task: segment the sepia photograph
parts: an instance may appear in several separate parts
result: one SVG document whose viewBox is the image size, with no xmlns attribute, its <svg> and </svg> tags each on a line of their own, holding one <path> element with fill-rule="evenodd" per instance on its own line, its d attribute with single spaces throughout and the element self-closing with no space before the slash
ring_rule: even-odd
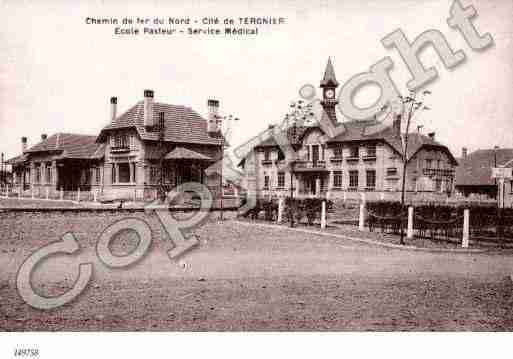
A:
<svg viewBox="0 0 513 359">
<path fill-rule="evenodd" d="M 79 343 L 81 334 L 90 333 L 93 343 L 115 333 L 125 333 L 124 342 L 136 341 L 135 332 L 150 332 L 161 345 L 167 340 L 158 333 L 249 332 L 258 346 L 285 333 L 294 333 L 300 349 L 306 334 L 337 333 L 346 341 L 367 331 L 358 343 L 369 348 L 381 333 L 400 339 L 421 331 L 420 344 L 433 332 L 451 334 L 485 332 L 510 332 L 513 328 L 513 8 L 512 0 L 328 0 L 88 1 L 2 1 L 0 7 L 0 329 L 6 358 L 65 358 L 44 335 L 58 332 Z M 32 332 L 28 337 L 8 336 Z"/>
</svg>

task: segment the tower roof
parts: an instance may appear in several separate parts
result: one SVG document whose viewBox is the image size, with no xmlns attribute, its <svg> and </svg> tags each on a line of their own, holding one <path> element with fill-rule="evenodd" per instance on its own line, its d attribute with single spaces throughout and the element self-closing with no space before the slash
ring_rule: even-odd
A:
<svg viewBox="0 0 513 359">
<path fill-rule="evenodd" d="M 321 87 L 328 86 L 330 85 L 335 87 L 339 85 L 338 80 L 337 82 L 331 59 L 332 58 L 328 58 L 328 62 L 325 69 L 324 76 L 321 82 Z"/>
</svg>

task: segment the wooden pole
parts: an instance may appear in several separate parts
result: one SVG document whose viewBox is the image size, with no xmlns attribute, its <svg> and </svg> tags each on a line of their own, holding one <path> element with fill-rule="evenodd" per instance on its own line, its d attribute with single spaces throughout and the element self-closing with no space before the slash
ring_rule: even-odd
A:
<svg viewBox="0 0 513 359">
<path fill-rule="evenodd" d="M 322 201 L 321 216 L 321 228 L 324 229 L 325 229 L 327 224 L 326 217 L 326 201 Z"/>
<path fill-rule="evenodd" d="M 407 237 L 408 239 L 412 239 L 413 237 L 413 226 L 414 212 L 414 208 L 413 206 L 409 206 L 408 209 L 408 216 L 407 233 Z"/>
<path fill-rule="evenodd" d="M 469 237 L 470 217 L 470 212 L 468 208 L 464 210 L 464 216 L 463 227 L 462 246 L 464 248 L 468 248 L 469 246 Z"/>
</svg>

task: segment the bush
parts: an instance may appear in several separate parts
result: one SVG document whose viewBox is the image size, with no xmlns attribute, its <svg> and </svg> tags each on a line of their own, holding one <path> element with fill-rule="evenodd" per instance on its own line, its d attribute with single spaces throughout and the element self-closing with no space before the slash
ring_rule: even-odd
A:
<svg viewBox="0 0 513 359">
<path fill-rule="evenodd" d="M 306 217 L 307 222 L 309 225 L 313 225 L 316 219 L 320 219 L 322 208 L 322 202 L 326 200 L 319 198 L 292 199 L 288 196 L 285 200 L 284 216 L 288 222 L 289 220 L 290 222 L 292 215 L 296 223 L 301 223 L 304 218 Z M 326 203 L 326 210 L 331 211 L 333 207 L 333 202 L 328 200 Z"/>
<path fill-rule="evenodd" d="M 260 204 L 259 207 L 263 209 L 264 213 L 264 219 L 268 221 L 272 221 L 277 219 L 278 209 L 278 204 L 276 200 L 274 199 L 270 199 L 272 200 L 260 200 Z"/>
</svg>

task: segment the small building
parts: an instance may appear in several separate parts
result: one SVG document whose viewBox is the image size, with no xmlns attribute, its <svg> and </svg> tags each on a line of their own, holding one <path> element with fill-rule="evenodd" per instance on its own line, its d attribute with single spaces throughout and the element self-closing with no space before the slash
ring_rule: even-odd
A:
<svg viewBox="0 0 513 359">
<path fill-rule="evenodd" d="M 15 185 L 31 190 L 45 188 L 57 191 L 88 191 L 95 190 L 104 196 L 120 198 L 144 198 L 155 194 L 158 186 L 163 185 L 170 189 L 183 183 L 192 181 L 204 183 L 215 193 L 219 192 L 221 171 L 205 174 L 207 168 L 222 158 L 223 154 L 224 139 L 221 133 L 221 119 L 218 114 L 219 100 L 207 100 L 208 113 L 207 120 L 190 107 L 154 102 L 154 91 L 145 90 L 143 100 L 138 102 L 121 115 L 117 115 L 117 97 L 112 97 L 110 101 L 110 117 L 107 124 L 97 136 L 63 133 L 58 133 L 49 137 L 42 135 L 40 142 L 31 147 L 27 147 L 27 137 L 22 137 L 22 154 L 7 161 L 13 168 Z"/>
<path fill-rule="evenodd" d="M 365 192 L 368 199 L 399 199 L 402 186 L 401 182 L 404 160 L 402 149 L 405 137 L 401 132 L 401 121 L 399 117 L 388 126 L 374 119 L 363 121 L 344 121 L 338 118 L 336 107 L 338 103 L 335 92 L 338 86 L 332 63 L 329 59 L 321 82 L 323 114 L 319 121 L 330 121 L 340 131 L 337 136 L 324 140 L 326 136 L 319 122 L 313 124 L 297 126 L 293 125 L 283 130 L 283 136 L 299 156 L 299 160 L 286 167 L 281 166 L 288 156 L 278 144 L 273 136 L 257 144 L 250 153 L 239 164 L 244 168 L 249 192 L 253 191 L 258 196 L 280 195 L 285 196 L 292 194 L 296 197 L 309 196 L 326 196 L 332 198 L 359 197 L 359 193 Z M 424 193 L 438 197 L 452 194 L 454 183 L 454 170 L 457 162 L 447 147 L 436 141 L 434 132 L 427 136 L 420 133 L 410 133 L 408 137 L 408 161 L 406 169 L 406 190 L 408 194 Z"/>
<path fill-rule="evenodd" d="M 455 190 L 459 195 L 468 199 L 483 200 L 493 200 L 497 199 L 498 188 L 497 181 L 492 176 L 492 168 L 509 164 L 508 167 L 511 167 L 513 158 L 513 149 L 496 147 L 492 149 L 481 149 L 468 153 L 467 148 L 463 148 L 461 158 L 458 159 L 459 165 L 456 169 Z M 508 179 L 505 183 L 505 206 L 510 206 L 513 202 L 512 183 Z"/>
</svg>

